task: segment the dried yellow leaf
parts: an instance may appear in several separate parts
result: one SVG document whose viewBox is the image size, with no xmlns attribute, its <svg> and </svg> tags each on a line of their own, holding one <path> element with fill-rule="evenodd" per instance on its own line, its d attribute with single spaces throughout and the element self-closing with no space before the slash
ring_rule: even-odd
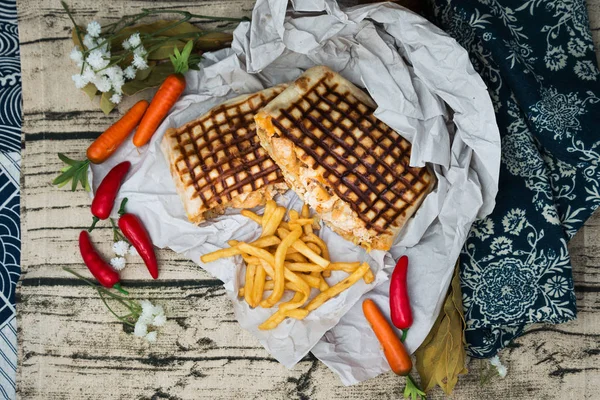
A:
<svg viewBox="0 0 600 400">
<path fill-rule="evenodd" d="M 416 367 L 421 379 L 423 389 L 426 393 L 438 384 L 447 395 L 450 395 L 458 380 L 458 375 L 468 373 L 465 364 L 466 357 L 464 331 L 466 326 L 463 313 L 458 262 L 457 263 L 453 278 L 442 309 L 435 323 L 427 337 L 415 353 L 416 359 Z"/>
</svg>

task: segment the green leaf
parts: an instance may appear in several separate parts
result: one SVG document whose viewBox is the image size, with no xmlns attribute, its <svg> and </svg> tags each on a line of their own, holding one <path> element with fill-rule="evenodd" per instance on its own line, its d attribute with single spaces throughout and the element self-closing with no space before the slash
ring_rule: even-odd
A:
<svg viewBox="0 0 600 400">
<path fill-rule="evenodd" d="M 426 399 L 426 394 L 415 384 L 410 375 L 406 375 L 406 384 L 405 389 L 403 394 L 405 399 L 406 398 L 411 398 L 411 400 L 417 400 L 419 397 L 423 399 Z"/>
<path fill-rule="evenodd" d="M 136 70 L 136 75 L 135 80 L 143 80 L 147 79 L 150 74 L 155 66 L 157 65 L 157 61 L 149 61 L 148 63 L 149 67 L 143 70 Z"/>
<path fill-rule="evenodd" d="M 233 39 L 233 35 L 229 33 L 219 32 L 209 32 L 199 37 L 196 41 L 195 46 L 196 50 L 205 51 L 213 51 L 230 45 Z"/>
<path fill-rule="evenodd" d="M 93 100 L 97 94 L 99 92 L 98 91 L 95 85 L 91 83 L 88 83 L 85 87 L 81 89 L 84 93 L 86 93 L 91 100 Z"/>
<path fill-rule="evenodd" d="M 73 27 L 72 32 L 72 38 L 73 44 L 80 47 L 80 50 L 83 50 L 85 47 L 79 40 L 75 27 Z M 80 26 L 79 26 L 79 31 L 84 32 L 85 30 L 86 29 Z M 82 37 L 83 37 L 83 33 L 82 33 Z"/>
<path fill-rule="evenodd" d="M 178 20 L 160 20 L 155 22 L 147 24 L 143 24 L 125 28 L 119 32 L 119 37 L 112 41 L 112 47 L 116 50 L 122 50 L 122 42 L 135 32 L 139 32 L 141 35 L 154 33 L 162 29 L 167 28 L 167 26 L 176 24 Z M 177 36 L 201 32 L 202 30 L 198 27 L 188 22 L 184 22 L 177 25 L 164 31 L 160 32 L 160 36 L 172 37 Z"/>
<path fill-rule="evenodd" d="M 458 376 L 467 372 L 465 365 L 466 361 L 465 340 L 464 336 L 465 324 L 463 312 L 458 263 L 457 263 L 453 278 L 441 312 L 427 337 L 415 353 L 416 359 L 416 366 L 425 392 L 431 390 L 434 386 L 439 385 L 447 395 L 450 395 L 458 380 Z"/>
<path fill-rule="evenodd" d="M 103 112 L 107 115 L 116 107 L 116 104 L 115 104 L 110 101 L 110 97 L 112 96 L 112 91 L 107 92 L 103 93 L 102 94 L 100 101 L 100 107 Z"/>
<path fill-rule="evenodd" d="M 58 153 L 58 158 L 66 164 L 67 164 L 71 166 L 77 165 L 79 162 L 79 161 L 71 159 L 62 153 Z"/>
<path fill-rule="evenodd" d="M 184 41 L 178 40 L 167 40 L 157 48 L 151 51 L 148 56 L 148 60 L 164 60 L 169 58 L 173 52 L 173 49 L 182 49 L 185 45 Z"/>
<path fill-rule="evenodd" d="M 67 169 L 63 168 L 61 169 L 62 173 L 58 177 L 53 180 L 52 184 L 61 187 L 66 185 L 71 179 L 71 190 L 75 191 L 79 182 L 86 191 L 90 190 L 87 180 L 87 172 L 89 165 L 89 160 L 86 159 L 79 161 L 71 159 L 63 154 L 59 153 L 59 158 L 67 164 Z"/>
<path fill-rule="evenodd" d="M 130 96 L 146 89 L 159 86 L 166 78 L 166 77 L 174 72 L 174 69 L 171 63 L 162 63 L 155 66 L 152 70 L 147 78 L 143 80 L 136 79 L 125 83 L 122 88 L 124 95 Z"/>
<path fill-rule="evenodd" d="M 190 56 L 194 44 L 192 40 L 191 40 L 186 43 L 181 54 L 177 48 L 174 48 L 174 56 L 170 57 L 176 73 L 185 73 L 189 69 L 188 64 L 188 60 Z"/>
</svg>

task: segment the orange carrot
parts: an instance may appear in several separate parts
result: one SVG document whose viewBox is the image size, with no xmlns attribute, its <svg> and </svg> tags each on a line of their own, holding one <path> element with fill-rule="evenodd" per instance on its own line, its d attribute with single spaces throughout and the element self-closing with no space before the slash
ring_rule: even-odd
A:
<svg viewBox="0 0 600 400">
<path fill-rule="evenodd" d="M 400 376 L 408 375 L 412 368 L 412 361 L 410 356 L 406 350 L 403 344 L 396 334 L 391 326 L 372 299 L 366 299 L 363 303 L 363 312 L 370 325 L 377 337 L 383 349 L 386 358 L 393 372 Z"/>
<path fill-rule="evenodd" d="M 183 75 L 189 68 L 188 62 L 193 48 L 193 41 L 188 41 L 181 52 L 175 46 L 174 53 L 170 58 L 173 64 L 175 73 L 168 76 L 162 84 L 153 98 L 148 110 L 144 116 L 134 136 L 133 141 L 135 146 L 140 147 L 146 144 L 151 138 L 160 124 L 167 115 L 169 111 L 181 95 L 185 89 L 186 81 Z"/>
<path fill-rule="evenodd" d="M 159 88 L 152 100 L 148 110 L 144 116 L 134 136 L 133 141 L 135 146 L 140 147 L 146 144 L 151 138 L 162 121 L 167 115 L 169 111 L 178 99 L 184 90 L 186 85 L 185 77 L 178 73 L 169 75 Z"/>
<path fill-rule="evenodd" d="M 112 155 L 138 124 L 142 118 L 149 104 L 145 99 L 138 102 L 120 119 L 99 136 L 87 149 L 87 158 L 92 162 L 96 164 L 102 163 Z"/>
</svg>

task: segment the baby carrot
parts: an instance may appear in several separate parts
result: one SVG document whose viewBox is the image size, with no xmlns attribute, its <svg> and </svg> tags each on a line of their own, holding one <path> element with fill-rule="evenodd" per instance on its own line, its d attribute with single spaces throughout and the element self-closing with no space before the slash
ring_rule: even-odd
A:
<svg viewBox="0 0 600 400">
<path fill-rule="evenodd" d="M 141 100 L 134 105 L 126 114 L 97 138 L 87 149 L 87 158 L 92 162 L 96 164 L 102 163 L 112 155 L 138 124 L 142 118 L 149 104 L 146 100 Z"/>
<path fill-rule="evenodd" d="M 393 372 L 399 375 L 408 375 L 412 368 L 412 361 L 402 342 L 395 333 L 393 329 L 372 299 L 366 299 L 363 303 L 363 312 L 366 318 L 377 337 L 383 349 L 386 358 Z"/>
<path fill-rule="evenodd" d="M 186 88 L 186 81 L 183 73 L 187 71 L 189 67 L 188 65 L 189 57 L 193 48 L 193 42 L 189 40 L 180 54 L 176 46 L 174 49 L 174 55 L 170 55 L 174 67 L 175 73 L 168 76 L 159 88 L 152 100 L 148 110 L 145 114 L 134 136 L 133 141 L 135 146 L 140 147 L 148 143 L 160 124 Z"/>
</svg>

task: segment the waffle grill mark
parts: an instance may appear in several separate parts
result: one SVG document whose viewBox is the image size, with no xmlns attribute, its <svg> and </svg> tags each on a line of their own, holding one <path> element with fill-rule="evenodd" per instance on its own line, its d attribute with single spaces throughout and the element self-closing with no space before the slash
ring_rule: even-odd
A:
<svg viewBox="0 0 600 400">
<path fill-rule="evenodd" d="M 285 109 L 280 109 L 281 115 L 271 121 L 281 134 L 293 142 L 314 159 L 315 163 L 322 166 L 326 169 L 323 175 L 326 179 L 333 175 L 347 187 L 348 191 L 344 192 L 330 179 L 328 179 L 334 192 L 349 203 L 351 207 L 365 223 L 367 227 L 381 233 L 385 232 L 390 225 L 396 226 L 396 221 L 419 196 L 423 190 L 416 190 L 415 185 L 420 182 L 424 189 L 427 185 L 425 177 L 428 173 L 425 168 L 411 168 L 408 164 L 410 156 L 410 144 L 402 151 L 403 138 L 385 124 L 381 123 L 372 115 L 373 109 L 362 103 L 349 94 L 336 93 L 337 85 L 330 86 L 325 83 L 327 77 L 323 77 L 302 99 L 310 105 L 305 111 L 296 103 Z M 396 148 L 400 150 L 396 161 L 404 168 L 402 174 L 398 174 L 392 166 L 383 161 Z M 318 148 L 328 144 L 322 144 L 326 138 L 333 142 L 332 147 L 339 146 L 343 151 L 342 156 L 332 149 L 318 152 Z M 302 137 L 296 137 L 289 129 L 296 128 L 312 142 L 309 146 Z M 375 177 L 375 182 L 371 182 L 368 177 L 356 172 L 358 167 L 363 167 L 371 176 Z M 322 137 L 317 136 L 304 122 L 302 118 L 323 133 Z M 352 134 L 352 129 L 358 129 L 363 134 L 358 138 Z M 326 111 L 319 108 L 320 103 L 326 103 L 331 109 Z M 382 142 L 386 139 L 390 139 L 391 145 L 384 149 Z M 349 199 L 350 191 L 360 200 L 356 202 Z M 371 218 L 367 217 L 367 212 L 375 208 L 375 215 Z M 295 118 L 293 114 L 295 108 L 301 113 L 301 118 Z M 341 116 L 336 120 L 330 116 L 333 110 Z M 367 138 L 373 142 L 373 146 L 366 146 L 363 141 Z M 328 156 L 336 160 L 332 166 L 326 162 Z M 352 155 L 357 161 L 353 164 L 347 159 Z M 362 156 L 356 152 L 358 147 L 365 152 Z M 365 160 L 371 156 L 375 161 L 371 164 Z M 342 165 L 344 170 L 341 174 L 336 167 Z M 342 122 L 347 119 L 351 124 L 346 127 Z M 360 183 L 367 187 L 366 191 L 359 188 Z M 393 193 L 390 200 L 386 195 L 387 191 Z M 369 129 L 362 124 L 366 121 L 370 123 Z M 378 147 L 382 154 L 378 156 L 375 151 Z M 386 178 L 390 175 L 394 177 L 389 183 Z M 365 108 L 367 112 L 360 112 L 359 107 Z M 329 129 L 324 125 L 324 121 L 328 121 Z M 333 130 L 339 130 L 342 134 L 335 134 Z M 335 101 L 330 100 L 329 96 L 335 96 Z M 375 129 L 380 136 L 376 138 Z M 348 99 L 344 103 L 343 95 Z M 355 178 L 349 180 L 349 174 Z M 319 113 L 316 118 L 312 113 Z M 380 166 L 384 171 L 379 172 Z M 405 175 L 410 175 L 409 180 Z M 401 201 L 402 205 L 396 205 Z"/>
<path fill-rule="evenodd" d="M 191 197 L 199 197 L 204 205 L 209 208 L 215 203 L 220 205 L 224 203 L 224 199 L 231 201 L 237 195 L 250 191 L 243 188 L 249 185 L 252 191 L 266 185 L 284 182 L 281 172 L 268 156 L 265 150 L 261 147 L 257 137 L 253 118 L 256 111 L 264 106 L 282 90 L 272 92 L 272 96 L 267 97 L 260 93 L 249 98 L 241 104 L 224 105 L 216 108 L 204 118 L 181 128 L 176 132 L 179 149 L 182 155 L 176 160 L 175 165 L 183 159 L 192 184 L 195 190 Z M 214 180 L 210 175 L 210 171 L 218 171 L 218 177 Z M 193 155 L 198 157 L 198 162 L 193 164 L 190 159 Z M 191 144 L 193 148 L 188 153 L 185 149 L 186 144 Z M 209 153 L 208 157 L 203 157 L 202 152 L 205 148 Z M 216 117 L 221 114 L 226 118 L 219 122 Z M 182 135 L 187 132 L 190 139 L 183 140 Z M 216 138 L 209 139 L 211 131 L 216 133 Z M 199 166 L 202 170 L 198 175 L 194 170 Z M 195 135 L 194 130 L 199 127 L 201 133 Z M 233 176 L 232 184 L 226 181 Z M 211 123 L 211 127 L 205 128 L 207 122 Z M 242 178 L 239 174 L 243 172 L 247 175 Z M 221 151 L 225 157 L 218 158 Z M 231 135 L 229 140 L 225 140 L 226 135 Z M 212 193 L 211 198 L 206 198 L 208 193 Z M 241 134 L 241 128 L 245 128 L 245 133 Z M 247 109 L 241 109 L 244 104 Z M 217 190 L 217 185 L 223 186 Z M 252 172 L 253 167 L 258 171 Z M 200 184 L 201 179 L 204 183 Z"/>
</svg>

